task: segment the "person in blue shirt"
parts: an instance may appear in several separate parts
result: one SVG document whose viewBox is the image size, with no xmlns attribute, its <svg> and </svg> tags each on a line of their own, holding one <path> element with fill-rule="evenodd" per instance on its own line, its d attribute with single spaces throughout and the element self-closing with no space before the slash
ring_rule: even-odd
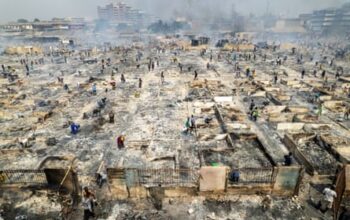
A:
<svg viewBox="0 0 350 220">
<path fill-rule="evenodd" d="M 290 166 L 294 163 L 293 160 L 293 156 L 291 152 L 289 154 L 284 156 L 284 165 L 286 166 Z"/>
<path fill-rule="evenodd" d="M 96 83 L 94 83 L 92 87 L 92 94 L 96 95 L 97 93 Z"/>
<path fill-rule="evenodd" d="M 76 134 L 79 132 L 80 126 L 80 125 L 73 122 L 70 126 L 71 129 L 71 133 L 75 135 Z"/>
<path fill-rule="evenodd" d="M 240 174 L 238 170 L 235 170 L 231 172 L 229 180 L 232 182 L 239 182 Z"/>
</svg>

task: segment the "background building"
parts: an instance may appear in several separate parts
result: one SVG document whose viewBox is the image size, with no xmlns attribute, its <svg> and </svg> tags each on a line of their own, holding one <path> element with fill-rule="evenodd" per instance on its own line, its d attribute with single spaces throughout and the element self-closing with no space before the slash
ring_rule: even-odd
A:
<svg viewBox="0 0 350 220">
<path fill-rule="evenodd" d="M 304 14 L 299 16 L 300 19 L 303 20 L 304 24 L 307 28 L 313 32 L 318 33 L 328 34 L 333 33 L 343 34 L 347 34 L 350 27 L 350 3 L 346 3 L 340 8 L 336 8 L 320 10 L 313 11 L 313 14 Z"/>
<path fill-rule="evenodd" d="M 100 20 L 104 20 L 110 22 L 110 23 L 119 25 L 123 24 L 127 25 L 144 26 L 150 24 L 151 20 L 151 17 L 146 14 L 123 3 L 120 2 L 115 4 L 112 3 L 105 6 L 104 7 L 98 6 L 97 10 L 98 12 L 98 17 Z"/>
<path fill-rule="evenodd" d="M 84 19 L 82 18 L 55 18 L 50 21 L 42 21 L 28 22 L 30 21 L 24 22 L 10 22 L 6 24 L 2 25 L 0 25 L 0 29 L 7 32 L 15 32 L 36 31 L 47 31 L 68 30 L 80 30 L 85 28 L 86 27 L 86 23 Z"/>
</svg>

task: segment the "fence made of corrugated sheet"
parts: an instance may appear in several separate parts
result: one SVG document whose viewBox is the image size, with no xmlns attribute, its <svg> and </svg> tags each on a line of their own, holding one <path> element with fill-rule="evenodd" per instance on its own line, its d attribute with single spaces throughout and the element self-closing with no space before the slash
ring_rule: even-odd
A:
<svg viewBox="0 0 350 220">
<path fill-rule="evenodd" d="M 17 184 L 30 185 L 47 185 L 47 181 L 45 173 L 43 170 L 4 170 L 0 171 L 0 186 L 3 185 Z"/>
</svg>

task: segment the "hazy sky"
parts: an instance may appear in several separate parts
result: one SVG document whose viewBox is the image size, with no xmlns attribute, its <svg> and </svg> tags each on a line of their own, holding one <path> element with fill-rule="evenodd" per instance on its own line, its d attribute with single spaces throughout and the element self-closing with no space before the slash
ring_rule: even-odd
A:
<svg viewBox="0 0 350 220">
<path fill-rule="evenodd" d="M 247 14 L 251 13 L 260 14 L 264 13 L 269 5 L 269 10 L 277 14 L 281 14 L 289 16 L 293 16 L 314 10 L 334 6 L 338 6 L 350 0 L 124 0 L 123 2 L 127 3 L 134 7 L 162 18 L 167 18 L 179 13 L 192 10 L 196 13 L 211 13 L 215 12 L 219 14 L 229 13 L 234 3 L 237 11 L 243 14 Z M 96 7 L 112 1 L 110 0 L 0 0 L 0 23 L 17 20 L 19 18 L 24 18 L 32 20 L 34 18 L 45 19 L 49 19 L 53 17 L 82 17 L 97 18 L 97 11 Z"/>
</svg>

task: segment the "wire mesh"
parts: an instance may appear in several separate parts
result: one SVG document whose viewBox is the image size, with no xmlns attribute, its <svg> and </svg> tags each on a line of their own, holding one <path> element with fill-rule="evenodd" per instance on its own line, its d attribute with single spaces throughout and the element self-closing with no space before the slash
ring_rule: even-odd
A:
<svg viewBox="0 0 350 220">
<path fill-rule="evenodd" d="M 4 170 L 0 171 L 0 185 L 13 184 L 28 184 L 43 185 L 47 184 L 47 181 L 45 173 L 43 170 Z"/>
</svg>

